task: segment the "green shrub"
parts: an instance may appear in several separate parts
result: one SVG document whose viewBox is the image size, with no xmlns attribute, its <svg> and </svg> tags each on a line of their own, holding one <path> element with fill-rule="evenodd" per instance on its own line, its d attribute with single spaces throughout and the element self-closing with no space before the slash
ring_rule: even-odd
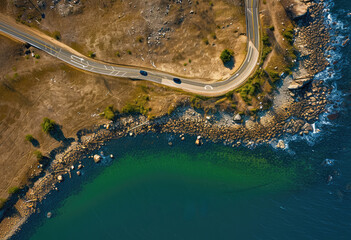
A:
<svg viewBox="0 0 351 240">
<path fill-rule="evenodd" d="M 130 56 L 132 54 L 131 50 L 127 50 L 127 52 Z"/>
<path fill-rule="evenodd" d="M 20 190 L 20 188 L 16 186 L 14 187 L 9 188 L 8 193 L 11 194 L 15 194 L 19 192 Z"/>
<path fill-rule="evenodd" d="M 29 142 L 31 142 L 35 139 L 34 138 L 31 134 L 27 134 L 25 137 L 25 140 Z"/>
<path fill-rule="evenodd" d="M 43 158 L 43 154 L 38 150 L 34 151 L 33 153 L 36 157 L 38 161 L 41 161 Z"/>
<path fill-rule="evenodd" d="M 211 37 L 214 39 L 217 39 L 216 33 L 211 33 Z"/>
<path fill-rule="evenodd" d="M 52 131 L 52 129 L 53 131 L 56 125 L 55 121 L 52 120 L 48 118 L 43 118 L 43 121 L 41 125 L 43 132 L 48 133 Z"/>
<path fill-rule="evenodd" d="M 102 114 L 106 119 L 110 120 L 114 120 L 115 118 L 115 111 L 113 105 L 108 105 L 110 106 L 107 106 Z"/>
<path fill-rule="evenodd" d="M 116 51 L 116 56 L 119 57 L 120 57 L 120 52 L 118 51 Z"/>
<path fill-rule="evenodd" d="M 94 52 L 90 51 L 88 53 L 88 57 L 93 58 L 97 57 L 96 56 L 96 54 Z"/>
<path fill-rule="evenodd" d="M 210 1 L 209 4 L 212 8 L 214 5 L 212 1 Z"/>
<path fill-rule="evenodd" d="M 40 55 L 39 54 L 35 54 L 34 56 L 36 59 L 40 59 Z"/>
<path fill-rule="evenodd" d="M 138 97 L 138 98 L 131 102 L 126 104 L 122 109 L 122 112 L 128 114 L 135 113 L 139 113 L 145 115 L 147 115 L 150 110 L 151 112 L 151 108 L 147 108 L 146 105 L 150 99 L 149 100 L 149 96 L 145 95 L 141 96 Z"/>
<path fill-rule="evenodd" d="M 203 41 L 207 46 L 209 44 L 209 40 L 206 38 L 204 38 Z"/>
<path fill-rule="evenodd" d="M 59 31 L 54 31 L 52 34 L 53 38 L 55 38 L 57 40 L 61 40 L 61 35 Z"/>
<path fill-rule="evenodd" d="M 223 50 L 220 56 L 220 58 L 224 64 L 228 62 L 232 59 L 234 52 L 232 50 L 226 49 L 224 50 Z"/>
<path fill-rule="evenodd" d="M 137 41 L 140 43 L 141 43 L 145 40 L 144 39 L 142 36 L 138 36 L 140 37 L 137 37 Z"/>
<path fill-rule="evenodd" d="M 293 43 L 294 34 L 294 30 L 292 29 L 286 29 L 282 34 L 285 39 L 287 40 L 290 45 L 294 44 Z"/>
<path fill-rule="evenodd" d="M 0 209 L 2 209 L 7 201 L 6 199 L 2 198 L 0 198 Z"/>
</svg>

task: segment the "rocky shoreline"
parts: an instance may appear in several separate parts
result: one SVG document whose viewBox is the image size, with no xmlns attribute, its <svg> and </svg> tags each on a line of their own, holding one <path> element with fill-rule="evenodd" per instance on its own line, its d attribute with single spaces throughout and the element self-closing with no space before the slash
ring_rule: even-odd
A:
<svg viewBox="0 0 351 240">
<path fill-rule="evenodd" d="M 314 129 L 313 125 L 319 118 L 321 114 L 328 112 L 327 105 L 333 104 L 328 98 L 333 89 L 322 81 L 312 79 L 315 74 L 324 70 L 329 64 L 325 52 L 332 48 L 328 28 L 325 24 L 323 0 L 319 3 L 308 2 L 307 13 L 298 17 L 304 19 L 309 24 L 299 25 L 296 30 L 295 44 L 300 54 L 299 62 L 292 81 L 285 94 L 289 96 L 289 100 L 281 103 L 262 115 L 244 116 L 237 114 L 222 112 L 212 115 L 206 115 L 189 107 L 180 107 L 170 116 L 166 116 L 150 121 L 142 115 L 120 117 L 117 121 L 108 123 L 80 132 L 77 136 L 77 141 L 73 142 L 65 152 L 58 154 L 49 167 L 44 173 L 45 175 L 37 180 L 16 203 L 14 207 L 20 209 L 17 217 L 7 218 L 5 212 L 5 217 L 0 224 L 0 239 L 8 239 L 15 233 L 30 215 L 37 212 L 36 205 L 44 200 L 48 193 L 59 189 L 61 181 L 69 180 L 71 174 L 80 175 L 80 170 L 86 164 L 81 160 L 87 157 L 91 160 L 91 165 L 98 160 L 94 158 L 95 154 L 103 155 L 97 151 L 105 145 L 105 141 L 125 137 L 132 137 L 139 134 L 157 133 L 155 134 L 169 133 L 179 136 L 182 141 L 186 134 L 194 137 L 194 144 L 201 145 L 204 141 L 221 142 L 234 147 L 241 146 L 254 147 L 260 144 L 272 144 L 278 148 L 283 149 L 287 147 L 283 137 L 291 135 L 307 135 L 319 130 Z"/>
</svg>

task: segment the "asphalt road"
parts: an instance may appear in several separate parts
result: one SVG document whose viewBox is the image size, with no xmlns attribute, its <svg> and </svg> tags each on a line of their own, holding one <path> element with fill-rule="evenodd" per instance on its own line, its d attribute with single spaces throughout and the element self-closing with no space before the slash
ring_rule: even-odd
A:
<svg viewBox="0 0 351 240">
<path fill-rule="evenodd" d="M 147 76 L 141 75 L 139 71 L 143 69 L 136 67 L 129 67 L 104 63 L 92 59 L 81 55 L 72 50 L 68 47 L 61 47 L 63 43 L 59 43 L 53 39 L 45 39 L 36 34 L 32 31 L 27 31 L 22 27 L 17 24 L 10 23 L 5 20 L 0 19 L 0 30 L 3 34 L 29 44 L 75 67 L 86 71 L 104 75 L 127 78 L 145 80 L 184 90 L 185 91 L 207 96 L 219 96 L 224 94 L 231 90 L 240 87 L 249 77 L 253 72 L 258 64 L 260 40 L 258 4 L 260 0 L 245 0 L 245 8 L 248 44 L 247 45 L 247 54 L 245 60 L 237 71 L 230 77 L 226 80 L 212 83 L 205 83 L 199 79 L 192 79 L 173 75 L 155 70 L 147 70 Z M 173 78 L 178 78 L 182 81 L 180 84 L 173 81 Z"/>
</svg>

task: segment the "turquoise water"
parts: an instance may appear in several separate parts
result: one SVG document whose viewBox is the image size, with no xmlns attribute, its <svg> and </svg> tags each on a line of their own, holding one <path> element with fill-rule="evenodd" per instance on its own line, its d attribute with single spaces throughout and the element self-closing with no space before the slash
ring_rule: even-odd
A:
<svg viewBox="0 0 351 240">
<path fill-rule="evenodd" d="M 351 59 L 350 44 L 344 48 L 340 46 L 330 55 L 338 61 L 331 65 L 333 74 L 320 74 L 319 78 L 333 84 L 338 91 L 332 94 L 335 105 L 329 112 L 339 112 L 339 118 L 326 125 L 316 124 L 322 131 L 319 135 L 305 139 L 296 139 L 289 143 L 289 151 L 274 150 L 269 146 L 253 149 L 233 148 L 207 143 L 201 147 L 194 147 L 195 138 L 188 137 L 186 142 L 172 140 L 175 146 L 171 147 L 166 144 L 170 136 L 164 135 L 158 137 L 151 135 L 113 141 L 104 151 L 116 155 L 115 161 L 85 169 L 82 177 L 75 176 L 59 185 L 60 191 L 51 195 L 40 207 L 41 213 L 34 215 L 19 233 L 12 239 L 31 239 L 35 240 L 48 239 L 274 239 L 283 240 L 308 239 L 323 240 L 351 238 L 351 190 L 347 187 L 351 180 L 351 72 L 350 63 Z M 335 35 L 348 35 L 350 31 L 346 26 L 351 24 L 351 17 L 346 13 L 351 12 L 351 1 L 335 0 L 335 4 L 331 9 L 334 25 L 338 30 Z M 326 166 L 321 163 L 327 159 L 334 159 L 334 166 Z M 54 216 L 50 219 L 46 219 L 45 214 L 51 210 Z M 330 183 L 326 182 L 329 174 L 334 178 Z"/>
<path fill-rule="evenodd" d="M 278 159 L 273 151 L 260 154 L 245 150 L 234 149 L 220 145 L 207 144 L 199 148 L 194 145 L 194 141 L 184 142 L 176 142 L 172 148 L 168 146 L 166 137 L 145 136 L 134 139 L 115 140 L 107 147 L 106 152 L 115 154 L 117 159 L 104 168 L 92 179 L 85 181 L 79 192 L 65 199 L 52 218 L 39 227 L 30 239 L 71 239 L 75 238 L 86 239 L 167 239 L 212 239 L 218 237 L 226 238 L 232 236 L 242 237 L 247 235 L 252 227 L 253 219 L 259 220 L 258 216 L 265 214 L 266 208 L 272 205 L 276 196 L 285 196 L 299 189 L 306 184 L 301 178 L 302 173 L 314 175 L 312 170 L 304 169 L 309 166 L 304 164 L 286 163 Z M 136 146 L 135 150 L 129 150 Z"/>
</svg>

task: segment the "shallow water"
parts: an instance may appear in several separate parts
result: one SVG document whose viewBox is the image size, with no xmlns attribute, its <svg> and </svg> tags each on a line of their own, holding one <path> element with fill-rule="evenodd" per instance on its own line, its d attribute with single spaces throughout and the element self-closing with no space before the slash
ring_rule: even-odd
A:
<svg viewBox="0 0 351 240">
<path fill-rule="evenodd" d="M 40 207 L 41 213 L 33 216 L 14 239 L 212 239 L 351 239 L 351 191 L 346 187 L 351 181 L 351 127 L 350 120 L 351 69 L 349 65 L 351 54 L 349 45 L 343 48 L 339 45 L 332 57 L 340 61 L 331 67 L 332 77 L 325 73 L 320 74 L 318 78 L 334 84 L 335 88 L 333 98 L 338 105 L 330 109 L 331 112 L 340 111 L 340 117 L 332 122 L 325 118 L 315 126 L 322 132 L 303 138 L 290 138 L 288 151 L 273 150 L 270 146 L 261 147 L 251 150 L 206 143 L 201 148 L 194 145 L 195 137 L 189 137 L 183 142 L 173 138 L 174 146 L 170 147 L 167 143 L 169 135 L 156 136 L 150 135 L 113 141 L 105 149 L 105 153 L 114 153 L 116 159 L 85 170 L 82 178 L 74 177 L 60 185 L 60 192 L 49 196 L 47 201 Z M 350 31 L 346 26 L 351 23 L 351 17 L 346 14 L 351 11 L 351 1 L 335 0 L 331 18 L 333 22 L 340 21 L 334 27 L 341 31 L 335 35 L 348 35 Z M 326 159 L 335 160 L 333 166 L 326 166 L 321 163 Z M 44 218 L 48 211 L 52 211 L 54 216 L 50 219 Z M 332 174 L 333 180 L 327 184 L 327 176 Z"/>
</svg>

